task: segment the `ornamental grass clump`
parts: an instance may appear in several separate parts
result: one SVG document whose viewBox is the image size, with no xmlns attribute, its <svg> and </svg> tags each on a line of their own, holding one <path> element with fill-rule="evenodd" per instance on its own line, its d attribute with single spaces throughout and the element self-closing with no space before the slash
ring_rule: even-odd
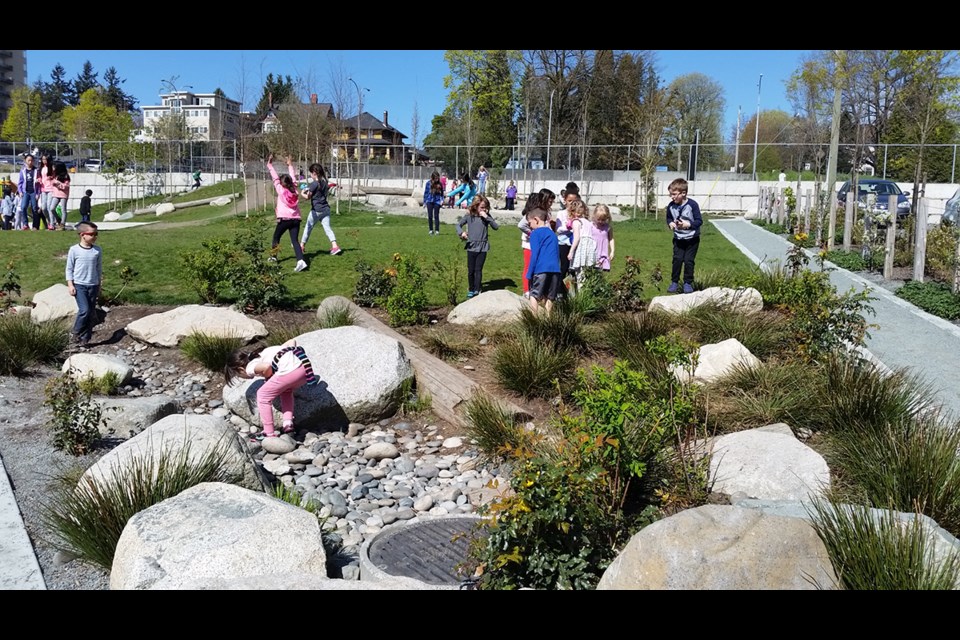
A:
<svg viewBox="0 0 960 640">
<path fill-rule="evenodd" d="M 180 350 L 189 359 L 200 364 L 210 371 L 219 372 L 223 370 L 229 356 L 232 352 L 246 344 L 246 340 L 238 335 L 218 335 L 208 334 L 201 331 L 194 331 L 181 341 Z"/>
<path fill-rule="evenodd" d="M 813 527 L 825 546 L 841 587 L 850 590 L 890 590 L 903 591 L 926 590 L 955 590 L 960 584 L 960 553 L 954 548 L 938 551 L 932 531 L 924 525 L 919 515 L 903 520 L 895 511 L 870 509 L 859 505 L 846 505 L 815 498 L 807 507 Z M 835 585 L 817 585 L 829 589 Z"/>
<path fill-rule="evenodd" d="M 129 519 L 139 512 L 198 484 L 205 482 L 239 483 L 242 474 L 229 460 L 234 443 L 225 439 L 200 455 L 192 455 L 189 441 L 179 448 L 166 447 L 157 457 L 146 455 L 132 456 L 123 466 L 115 465 L 101 480 L 88 476 L 76 483 L 75 478 L 62 477 L 51 498 L 42 505 L 42 520 L 55 545 L 77 556 L 81 560 L 110 571 L 117 543 Z"/>
</svg>

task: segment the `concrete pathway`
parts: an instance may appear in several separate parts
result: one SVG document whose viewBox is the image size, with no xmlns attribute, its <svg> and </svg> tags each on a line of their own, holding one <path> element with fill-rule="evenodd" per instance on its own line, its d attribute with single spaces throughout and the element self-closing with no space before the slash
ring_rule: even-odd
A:
<svg viewBox="0 0 960 640">
<path fill-rule="evenodd" d="M 876 299 L 871 304 L 877 315 L 867 317 L 868 322 L 876 325 L 866 343 L 870 353 L 891 369 L 907 369 L 927 382 L 931 391 L 942 404 L 956 416 L 960 416 L 960 386 L 954 376 L 957 372 L 956 361 L 960 351 L 960 326 L 923 311 L 884 288 L 827 261 L 825 265 L 836 269 L 830 273 L 830 280 L 842 294 L 852 288 L 858 291 L 868 290 Z M 790 242 L 742 218 L 720 220 L 710 220 L 715 227 L 756 264 L 785 261 Z M 813 266 L 813 253 L 808 251 Z"/>
</svg>

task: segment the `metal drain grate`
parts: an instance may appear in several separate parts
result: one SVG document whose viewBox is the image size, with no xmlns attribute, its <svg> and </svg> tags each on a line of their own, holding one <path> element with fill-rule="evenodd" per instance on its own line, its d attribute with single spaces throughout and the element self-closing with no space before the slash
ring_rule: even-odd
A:
<svg viewBox="0 0 960 640">
<path fill-rule="evenodd" d="M 470 540 L 479 535 L 477 525 L 482 521 L 475 517 L 444 517 L 385 529 L 372 541 L 368 550 L 369 559 L 374 566 L 389 575 L 413 578 L 432 585 L 458 585 L 462 580 L 455 568 L 467 558 Z"/>
</svg>

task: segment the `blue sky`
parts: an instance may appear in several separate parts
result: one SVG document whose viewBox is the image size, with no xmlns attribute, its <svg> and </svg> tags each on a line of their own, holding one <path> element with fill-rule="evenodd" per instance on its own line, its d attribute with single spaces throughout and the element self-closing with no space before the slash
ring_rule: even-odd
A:
<svg viewBox="0 0 960 640">
<path fill-rule="evenodd" d="M 47 81 L 54 66 L 59 62 L 71 79 L 79 73 L 84 62 L 89 60 L 101 79 L 105 70 L 112 65 L 125 80 L 124 89 L 139 99 L 139 106 L 156 104 L 165 80 L 172 80 L 180 88 L 191 85 L 196 92 L 212 92 L 217 86 L 236 99 L 245 99 L 244 108 L 252 108 L 258 100 L 264 77 L 269 73 L 311 78 L 321 101 L 328 97 L 331 69 L 340 69 L 368 91 L 364 93 L 364 110 L 381 119 L 385 110 L 389 112 L 389 123 L 408 135 L 412 135 L 412 115 L 416 103 L 420 124 L 420 140 L 429 130 L 432 117 L 443 110 L 447 100 L 442 78 L 449 72 L 441 50 L 143 50 L 26 50 L 28 83 L 40 78 Z M 808 51 L 790 50 L 658 50 L 655 54 L 656 65 L 665 83 L 682 74 L 700 72 L 715 80 L 725 89 L 726 107 L 723 135 L 727 136 L 736 123 L 738 106 L 742 108 L 742 121 L 746 122 L 756 111 L 759 76 L 763 74 L 760 96 L 760 109 L 792 110 L 785 96 L 784 83 Z M 245 85 L 246 95 L 240 96 Z"/>
</svg>

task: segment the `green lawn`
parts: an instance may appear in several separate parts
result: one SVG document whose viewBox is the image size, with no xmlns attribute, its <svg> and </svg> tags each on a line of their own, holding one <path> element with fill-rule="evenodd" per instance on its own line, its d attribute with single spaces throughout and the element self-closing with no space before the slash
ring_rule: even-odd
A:
<svg viewBox="0 0 960 640">
<path fill-rule="evenodd" d="M 435 273 L 437 262 L 460 266 L 461 297 L 466 293 L 466 254 L 451 225 L 445 225 L 439 236 L 428 236 L 425 217 L 383 215 L 381 220 L 375 212 L 354 205 L 354 212 L 333 216 L 332 224 L 344 253 L 338 257 L 328 255 L 329 244 L 320 226 L 315 226 L 306 254 L 310 269 L 293 274 L 295 260 L 287 235 L 281 241 L 280 263 L 286 273 L 285 281 L 298 308 L 315 308 L 324 297 L 336 294 L 350 297 L 357 278 L 356 263 L 361 260 L 376 265 L 387 265 L 394 253 L 417 254 L 425 273 Z M 200 303 L 199 296 L 185 285 L 176 260 L 182 251 L 197 249 L 203 240 L 218 237 L 231 240 L 245 217 L 229 215 L 229 207 L 201 206 L 163 217 L 163 223 L 218 216 L 217 220 L 186 226 L 165 227 L 152 225 L 120 230 L 103 230 L 98 238 L 104 252 L 104 296 L 109 299 L 116 295 L 122 284 L 118 273 L 123 266 L 131 266 L 138 274 L 122 293 L 122 301 L 146 304 L 177 304 Z M 21 282 L 23 300 L 29 300 L 35 292 L 64 281 L 65 252 L 78 238 L 73 232 L 13 232 L 0 232 L 1 268 L 12 262 Z M 659 262 L 668 283 L 672 252 L 671 236 L 662 221 L 642 219 L 614 224 L 617 248 L 612 276 L 617 278 L 628 255 L 641 260 L 647 273 Z M 522 262 L 519 232 L 512 223 L 504 223 L 498 231 L 491 231 L 491 251 L 484 267 L 484 288 L 506 288 L 520 293 Z M 703 238 L 697 262 L 698 272 L 718 269 L 749 272 L 754 266 L 709 223 L 703 225 Z M 441 276 L 434 276 L 427 281 L 430 304 L 445 305 Z M 273 209 L 257 213 L 269 226 L 264 233 L 265 245 L 269 246 L 273 228 Z M 659 294 L 651 285 L 644 290 L 647 298 Z M 102 217 L 102 213 L 94 212 L 94 221 Z"/>
</svg>

